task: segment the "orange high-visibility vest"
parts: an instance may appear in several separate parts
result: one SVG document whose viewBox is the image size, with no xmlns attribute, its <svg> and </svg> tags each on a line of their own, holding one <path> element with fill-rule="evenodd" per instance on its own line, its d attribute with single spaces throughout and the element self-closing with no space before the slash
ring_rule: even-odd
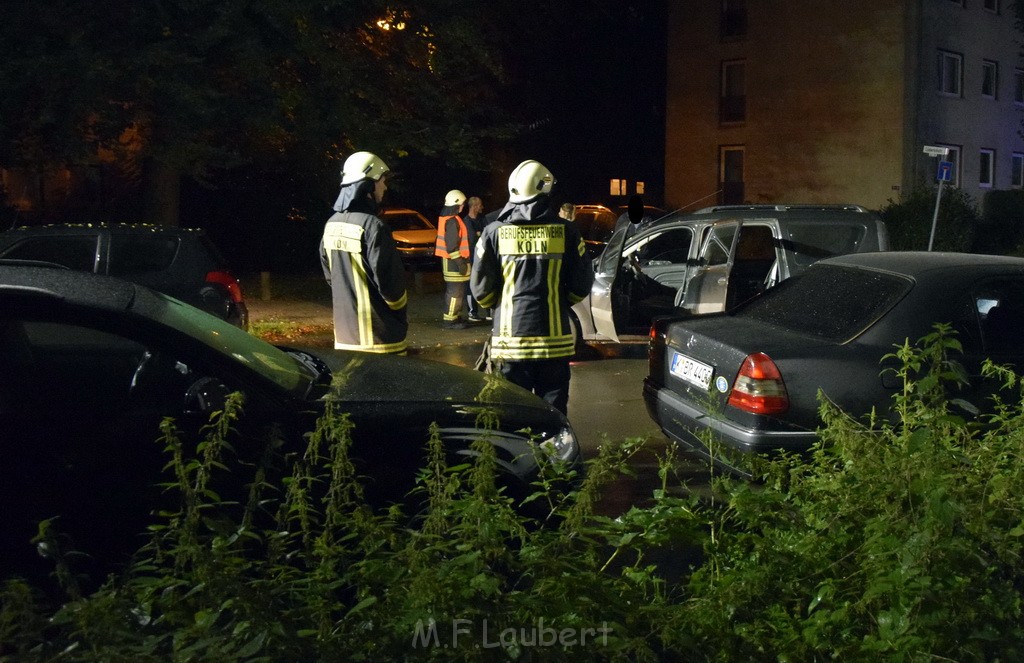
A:
<svg viewBox="0 0 1024 663">
<path fill-rule="evenodd" d="M 439 217 L 438 228 L 435 250 L 435 255 L 445 258 L 452 259 L 460 257 L 468 259 L 470 256 L 470 252 L 468 240 L 468 232 L 464 222 L 459 215 L 452 215 Z M 459 244 L 456 250 L 450 249 L 447 239 L 447 223 L 453 219 L 457 220 L 458 226 L 458 232 Z"/>
</svg>

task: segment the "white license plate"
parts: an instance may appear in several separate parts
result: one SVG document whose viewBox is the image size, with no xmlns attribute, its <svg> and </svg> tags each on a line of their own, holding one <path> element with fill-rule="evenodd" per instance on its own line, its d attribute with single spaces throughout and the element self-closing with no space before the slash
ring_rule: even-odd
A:
<svg viewBox="0 0 1024 663">
<path fill-rule="evenodd" d="M 673 352 L 670 368 L 670 372 L 677 377 L 704 390 L 708 390 L 710 386 L 713 373 L 713 367 L 677 352 Z"/>
</svg>

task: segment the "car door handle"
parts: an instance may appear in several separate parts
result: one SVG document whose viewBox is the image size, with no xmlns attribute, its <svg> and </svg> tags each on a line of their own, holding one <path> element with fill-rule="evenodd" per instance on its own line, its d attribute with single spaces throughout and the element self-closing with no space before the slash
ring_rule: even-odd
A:
<svg viewBox="0 0 1024 663">
<path fill-rule="evenodd" d="M 728 278 L 723 276 L 724 277 L 719 277 L 718 281 L 717 281 L 719 285 L 726 285 L 728 282 Z"/>
</svg>

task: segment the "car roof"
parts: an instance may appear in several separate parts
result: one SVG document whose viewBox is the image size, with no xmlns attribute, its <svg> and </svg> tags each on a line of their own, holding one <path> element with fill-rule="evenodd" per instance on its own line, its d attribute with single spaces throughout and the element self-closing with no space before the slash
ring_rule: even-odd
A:
<svg viewBox="0 0 1024 663">
<path fill-rule="evenodd" d="M 658 227 L 669 224 L 688 223 L 695 224 L 734 219 L 751 220 L 764 219 L 797 220 L 802 223 L 819 224 L 831 224 L 841 219 L 872 223 L 881 222 L 881 217 L 867 209 L 857 205 L 732 205 L 709 207 L 687 213 L 675 211 L 655 220 L 654 225 Z"/>
<path fill-rule="evenodd" d="M 206 234 L 202 228 L 195 228 L 145 223 L 61 223 L 29 226 L 17 226 L 4 232 L 15 234 L 56 234 L 80 232 L 84 230 L 104 229 L 118 232 L 135 233 L 167 232 L 181 235 L 200 234 Z"/>
<path fill-rule="evenodd" d="M 914 277 L 921 276 L 929 272 L 955 270 L 971 267 L 1009 268 L 1024 271 L 1024 258 L 1009 256 L 948 252 L 904 251 L 888 251 L 871 253 L 849 254 L 820 260 L 817 265 L 839 265 L 883 271 Z"/>
<path fill-rule="evenodd" d="M 13 295 L 27 295 L 49 297 L 57 301 L 112 310 L 124 310 L 133 304 L 143 290 L 135 284 L 114 278 L 52 266 L 31 266 L 23 264 L 14 264 L 0 260 L 0 298 Z"/>
<path fill-rule="evenodd" d="M 711 214 L 741 212 L 791 212 L 814 211 L 844 211 L 864 213 L 870 213 L 867 209 L 859 205 L 851 204 L 753 204 L 751 205 L 722 205 L 706 207 L 695 211 L 693 214 Z"/>
</svg>

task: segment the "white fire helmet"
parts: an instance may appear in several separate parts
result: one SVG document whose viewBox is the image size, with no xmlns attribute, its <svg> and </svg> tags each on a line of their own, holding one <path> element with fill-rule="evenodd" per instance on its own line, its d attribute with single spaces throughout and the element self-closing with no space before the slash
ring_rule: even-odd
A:
<svg viewBox="0 0 1024 663">
<path fill-rule="evenodd" d="M 512 172 L 508 181 L 508 185 L 510 196 L 510 202 L 517 203 L 526 202 L 541 194 L 549 194 L 556 181 L 552 173 L 542 164 L 535 160 L 526 160 L 519 164 Z"/>
<path fill-rule="evenodd" d="M 366 179 L 378 180 L 391 169 L 377 156 L 371 152 L 361 151 L 352 154 L 345 160 L 342 170 L 342 185 L 348 185 Z"/>
<path fill-rule="evenodd" d="M 446 194 L 444 205 L 447 206 L 460 206 L 465 202 L 466 198 L 465 194 L 461 190 L 453 189 Z"/>
</svg>

